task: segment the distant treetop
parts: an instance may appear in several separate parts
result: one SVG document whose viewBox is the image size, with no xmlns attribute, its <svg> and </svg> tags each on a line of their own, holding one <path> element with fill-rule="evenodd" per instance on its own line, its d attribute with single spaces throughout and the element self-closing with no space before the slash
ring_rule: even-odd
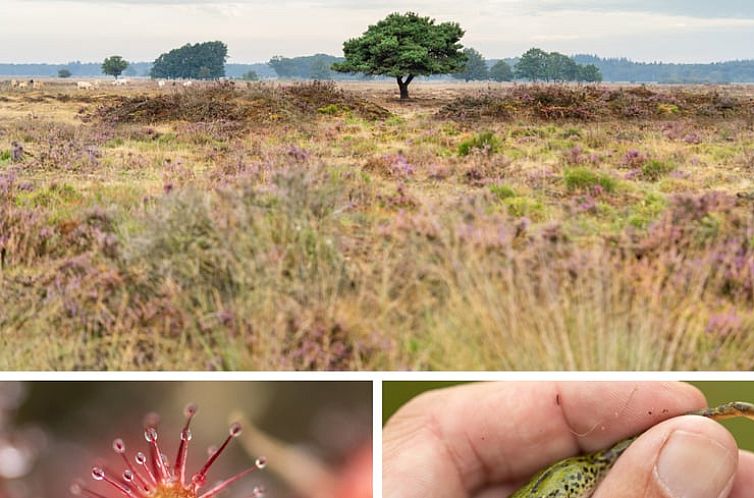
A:
<svg viewBox="0 0 754 498">
<path fill-rule="evenodd" d="M 225 76 L 225 65 L 228 55 L 227 45 L 220 41 L 214 41 L 205 43 L 189 44 L 161 55 L 156 59 L 150 73 L 152 78 L 177 78 L 200 79 L 217 79 Z"/>
<path fill-rule="evenodd" d="M 581 66 L 572 58 L 557 52 L 546 52 L 537 48 L 532 48 L 522 55 L 515 67 L 515 77 L 532 81 L 572 81 L 595 82 L 601 81 L 602 77 L 598 68 L 593 65 Z"/>
<path fill-rule="evenodd" d="M 115 77 L 117 79 L 130 64 L 120 56 L 114 54 L 113 56 L 106 58 L 102 64 L 102 73 L 108 75 Z"/>
<path fill-rule="evenodd" d="M 466 81 L 479 81 L 488 80 L 490 76 L 485 60 L 481 53 L 473 48 L 467 48 L 462 51 L 466 55 L 467 59 L 462 70 L 452 74 L 453 77 L 457 79 L 462 79 Z"/>
<path fill-rule="evenodd" d="M 507 62 L 503 60 L 499 60 L 489 69 L 490 78 L 495 81 L 502 82 L 507 81 L 511 81 L 514 79 L 514 75 L 513 71 L 511 67 Z"/>
</svg>

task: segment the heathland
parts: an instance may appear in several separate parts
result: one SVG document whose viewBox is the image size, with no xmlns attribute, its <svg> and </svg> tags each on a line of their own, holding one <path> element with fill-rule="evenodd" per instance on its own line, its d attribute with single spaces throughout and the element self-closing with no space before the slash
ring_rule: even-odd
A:
<svg viewBox="0 0 754 498">
<path fill-rule="evenodd" d="M 159 88 L 155 82 L 78 90 L 74 84 L 48 81 L 42 88 L 0 86 L 0 369 L 242 369 L 246 370 L 313 369 L 530 369 L 752 369 L 754 359 L 754 90 L 744 86 L 719 87 L 418 84 L 409 102 L 398 102 L 393 83 L 211 83 Z"/>
</svg>

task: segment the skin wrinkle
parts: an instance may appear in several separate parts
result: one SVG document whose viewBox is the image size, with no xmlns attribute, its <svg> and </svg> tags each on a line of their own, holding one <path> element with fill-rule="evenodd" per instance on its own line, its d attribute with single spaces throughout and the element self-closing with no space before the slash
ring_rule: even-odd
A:
<svg viewBox="0 0 754 498">
<path fill-rule="evenodd" d="M 655 453 L 652 463 L 652 467 L 653 471 L 646 474 L 644 482 L 643 493 L 642 491 L 643 496 L 648 496 L 648 492 L 652 486 L 653 476 L 655 481 L 657 481 L 657 477 L 653 475 L 656 473 L 657 463 L 662 448 L 664 448 L 673 432 L 672 431 L 665 434 L 662 440 L 660 447 L 660 451 Z"/>
<path fill-rule="evenodd" d="M 470 435 L 464 430 L 464 436 L 474 456 L 476 461 L 481 463 L 479 466 L 481 473 L 481 478 L 477 478 L 477 482 L 481 481 L 483 483 L 491 482 L 494 472 L 490 465 L 483 459 Z M 482 488 L 480 485 L 476 485 L 474 491 L 475 492 Z M 471 489 L 471 487 L 465 485 L 466 489 Z"/>
<path fill-rule="evenodd" d="M 469 478 L 463 470 L 462 458 L 458 451 L 454 451 L 451 445 L 448 444 L 445 432 L 442 425 L 435 412 L 431 412 L 429 423 L 430 434 L 435 438 L 439 445 L 449 457 L 452 465 L 455 469 L 458 479 L 461 483 L 463 489 L 467 491 L 466 497 L 470 496 L 469 491 L 473 487 L 479 487 L 470 485 Z M 466 431 L 462 432 L 471 450 L 477 458 L 475 462 L 483 462 L 479 457 L 479 454 L 471 441 L 471 439 Z M 470 474 L 478 474 L 478 471 L 471 470 Z M 481 466 L 484 467 L 484 462 Z"/>
<path fill-rule="evenodd" d="M 472 489 L 478 492 L 486 484 L 493 482 L 492 477 L 495 473 L 482 457 L 476 443 L 465 430 L 463 435 L 476 459 L 477 464 L 475 469 L 465 472 L 462 471 L 462 466 L 458 459 L 452 455 L 456 454 L 448 448 L 447 452 L 451 455 L 452 461 L 461 480 L 464 485 L 465 489 Z M 557 383 L 553 385 L 553 392 L 545 398 L 561 400 L 556 411 L 561 424 L 565 427 L 569 429 L 570 439 L 570 446 L 575 450 L 571 453 L 582 453 L 587 450 L 581 445 L 578 435 L 574 434 L 572 430 L 573 426 L 569 418 L 564 409 L 564 396 L 561 390 L 561 385 Z M 485 479 L 470 482 L 465 476 L 471 474 L 482 475 Z M 506 471 L 502 473 L 509 476 L 513 474 L 513 469 L 506 461 Z M 447 448 L 441 427 L 438 434 L 436 434 Z M 541 446 L 541 442 L 537 440 L 533 446 Z M 557 457 L 552 463 L 559 460 Z"/>
<path fill-rule="evenodd" d="M 442 425 L 436 413 L 432 412 L 427 419 L 427 429 L 430 436 L 434 437 L 436 443 L 431 446 L 437 446 L 445 452 L 456 472 L 456 477 L 461 484 L 463 489 L 468 490 L 468 488 L 463 481 L 463 477 L 459 469 L 458 457 L 446 442 Z M 467 491 L 466 497 L 469 496 Z"/>
</svg>

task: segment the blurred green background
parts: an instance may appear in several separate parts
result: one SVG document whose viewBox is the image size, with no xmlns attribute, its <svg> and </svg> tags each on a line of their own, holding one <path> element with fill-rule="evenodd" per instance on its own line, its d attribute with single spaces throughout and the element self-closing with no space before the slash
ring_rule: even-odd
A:
<svg viewBox="0 0 754 498">
<path fill-rule="evenodd" d="M 383 387 L 383 424 L 404 404 L 414 397 L 428 390 L 444 388 L 460 384 L 460 382 L 384 382 Z M 754 382 L 690 382 L 704 392 L 710 406 L 716 405 L 730 401 L 746 401 L 754 403 Z M 734 419 L 721 422 L 735 435 L 740 448 L 754 451 L 754 421 L 743 419 Z"/>
</svg>

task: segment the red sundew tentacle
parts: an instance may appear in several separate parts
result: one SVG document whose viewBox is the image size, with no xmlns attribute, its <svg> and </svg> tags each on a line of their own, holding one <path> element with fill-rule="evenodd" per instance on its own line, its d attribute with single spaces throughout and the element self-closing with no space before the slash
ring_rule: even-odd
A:
<svg viewBox="0 0 754 498">
<path fill-rule="evenodd" d="M 70 490 L 71 494 L 78 496 L 85 496 L 89 498 L 107 498 L 107 497 L 92 490 L 80 483 L 77 482 L 71 485 Z"/>
<path fill-rule="evenodd" d="M 158 435 L 157 430 L 153 427 L 148 427 L 145 431 L 145 439 L 150 445 L 152 464 L 158 479 L 161 483 L 166 484 L 170 482 L 170 474 L 165 464 L 162 452 L 160 450 L 158 442 Z"/>
<path fill-rule="evenodd" d="M 132 498 L 134 494 L 130 487 L 124 485 L 117 480 L 112 478 L 107 474 L 105 470 L 100 467 L 93 467 L 92 472 L 92 477 L 94 480 L 103 481 L 112 486 L 116 489 L 124 496 L 128 498 Z"/>
<path fill-rule="evenodd" d="M 189 404 L 185 409 L 185 413 L 186 421 L 183 429 L 180 435 L 180 443 L 177 454 L 175 464 L 175 472 L 181 485 L 185 487 L 186 461 L 189 441 L 191 440 L 192 436 L 190 429 L 190 425 L 193 418 L 197 411 L 197 407 L 193 404 Z"/>
<path fill-rule="evenodd" d="M 149 478 L 154 486 L 158 484 L 157 480 L 148 463 L 147 456 L 140 452 L 136 454 L 135 460 L 137 464 L 143 466 Z"/>
<path fill-rule="evenodd" d="M 142 489 L 134 484 L 134 478 L 135 480 L 134 473 L 130 470 L 126 469 L 122 474 L 122 478 L 125 483 L 130 486 L 137 496 L 141 498 L 146 498 L 149 494 L 149 492 Z"/>
<path fill-rule="evenodd" d="M 207 473 L 212 465 L 220 455 L 227 447 L 232 439 L 239 436 L 241 433 L 241 426 L 237 423 L 233 423 L 230 428 L 228 436 L 219 448 L 211 454 L 206 462 L 199 472 L 196 473 L 192 478 L 192 482 L 194 491 L 198 490 L 205 482 Z"/>
<path fill-rule="evenodd" d="M 215 486 L 198 497 L 201 498 L 212 498 L 235 482 L 257 470 L 264 468 L 266 461 L 264 458 L 258 458 L 255 465 L 219 483 Z"/>
<path fill-rule="evenodd" d="M 155 445 L 150 440 L 150 434 L 154 433 L 156 436 L 160 420 L 159 414 L 152 412 L 145 416 L 144 421 L 145 432 L 144 433 L 145 438 L 149 443 L 149 465 L 147 466 L 151 471 L 157 480 L 158 483 L 165 483 L 166 481 L 161 470 L 163 461 L 161 453 L 155 439 Z"/>
<path fill-rule="evenodd" d="M 113 450 L 120 455 L 126 465 L 127 469 L 131 471 L 140 489 L 138 490 L 148 493 L 153 489 L 141 473 L 135 467 L 127 457 L 125 444 L 121 438 L 114 440 L 113 445 Z"/>
</svg>

